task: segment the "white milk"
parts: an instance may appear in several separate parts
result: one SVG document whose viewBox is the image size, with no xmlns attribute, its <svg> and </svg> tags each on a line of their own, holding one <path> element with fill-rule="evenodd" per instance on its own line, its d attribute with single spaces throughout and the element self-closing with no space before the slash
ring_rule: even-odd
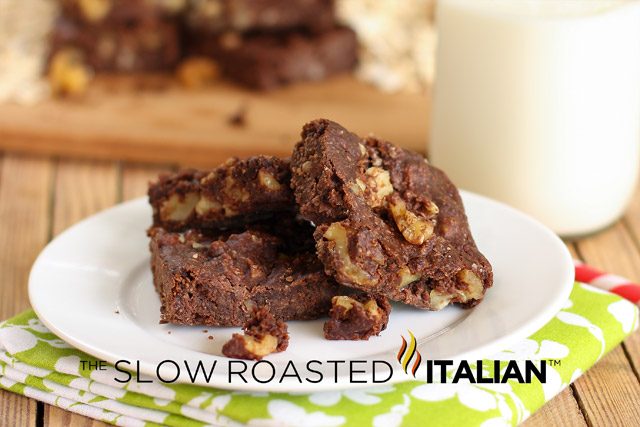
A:
<svg viewBox="0 0 640 427">
<path fill-rule="evenodd" d="M 440 0 L 437 18 L 439 34 L 430 154 L 433 163 L 445 170 L 458 186 L 504 201 L 533 215 L 561 235 L 580 235 L 602 228 L 619 217 L 630 199 L 638 174 L 640 159 L 640 2 L 634 0 L 602 1 L 580 0 Z"/>
</svg>

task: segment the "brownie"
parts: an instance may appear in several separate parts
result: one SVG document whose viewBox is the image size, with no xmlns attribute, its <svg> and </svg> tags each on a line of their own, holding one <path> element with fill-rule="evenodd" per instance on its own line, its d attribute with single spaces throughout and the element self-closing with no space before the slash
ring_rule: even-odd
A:
<svg viewBox="0 0 640 427">
<path fill-rule="evenodd" d="M 56 21 L 50 37 L 50 56 L 53 57 L 58 52 L 70 49 L 76 50 L 82 54 L 84 62 L 95 71 L 102 72 L 140 72 L 161 71 L 173 69 L 178 62 L 181 54 L 178 28 L 175 23 L 163 20 L 155 20 L 146 21 L 142 24 L 124 27 L 106 26 L 91 26 L 83 25 L 65 17 L 60 17 Z"/>
<path fill-rule="evenodd" d="M 154 226 L 160 226 L 168 230 L 181 230 L 189 228 L 204 229 L 216 229 L 241 225 L 276 216 L 283 217 L 290 217 L 295 208 L 293 196 L 289 185 L 290 177 L 289 161 L 267 156 L 257 156 L 242 160 L 233 158 L 211 171 L 186 170 L 172 174 L 163 175 L 149 187 L 149 201 L 153 208 Z"/>
<path fill-rule="evenodd" d="M 292 186 L 302 217 L 318 225 L 314 234 L 318 253 L 327 273 L 335 277 L 339 283 L 425 309 L 438 310 L 452 302 L 469 307 L 478 304 L 493 281 L 491 265 L 477 248 L 470 232 L 462 201 L 456 188 L 442 171 L 432 166 L 419 154 L 399 148 L 388 142 L 371 137 L 362 139 L 336 123 L 321 119 L 304 125 L 301 141 L 295 147 L 291 162 Z"/>
<path fill-rule="evenodd" d="M 186 18 L 186 25 L 193 29 L 216 33 L 227 31 L 278 31 L 302 28 L 319 30 L 331 27 L 335 21 L 333 0 L 190 0 Z"/>
<path fill-rule="evenodd" d="M 210 56 L 217 62 L 222 72 L 228 79 L 250 88 L 261 90 L 267 90 L 297 82 L 322 80 L 330 76 L 352 70 L 357 63 L 357 41 L 355 33 L 347 27 L 336 26 L 321 32 L 300 31 L 270 34 L 260 33 L 241 34 L 237 33 L 226 33 L 218 35 L 195 34 L 191 44 L 191 49 L 194 54 Z"/>
<path fill-rule="evenodd" d="M 210 235 L 191 230 L 184 233 L 169 232 L 160 228 L 153 228 L 149 231 L 150 239 L 151 261 L 154 283 L 161 300 L 161 321 L 187 325 L 238 326 L 245 324 L 256 307 L 265 307 L 279 320 L 310 320 L 326 315 L 331 307 L 331 298 L 336 295 L 348 295 L 349 289 L 340 286 L 324 273 L 322 265 L 316 257 L 313 248 L 303 243 L 291 243 L 292 238 L 282 233 L 248 229 L 237 233 L 223 231 Z M 291 235 L 297 235 L 300 240 L 311 239 L 311 232 L 304 223 L 299 228 L 291 231 Z M 277 230 L 279 226 L 264 224 L 264 229 Z"/>
<path fill-rule="evenodd" d="M 333 340 L 367 340 L 374 335 L 379 335 L 382 330 L 386 329 L 391 309 L 391 306 L 386 298 L 378 296 L 374 296 L 363 294 L 358 295 L 346 296 L 335 296 L 332 300 L 332 307 L 330 311 L 330 318 L 324 325 L 324 335 L 326 339 Z"/>
<path fill-rule="evenodd" d="M 252 312 L 250 317 L 243 327 L 244 334 L 233 334 L 231 339 L 223 345 L 222 351 L 223 355 L 232 358 L 251 360 L 259 360 L 271 353 L 284 351 L 288 346 L 289 338 L 287 325 L 283 321 L 276 319 L 270 311 L 264 307 L 260 307 Z"/>
<path fill-rule="evenodd" d="M 104 26 L 124 28 L 143 24 L 152 21 L 163 19 L 170 19 L 182 12 L 186 4 L 186 0 L 58 0 L 62 15 L 76 23 L 91 26 Z"/>
</svg>

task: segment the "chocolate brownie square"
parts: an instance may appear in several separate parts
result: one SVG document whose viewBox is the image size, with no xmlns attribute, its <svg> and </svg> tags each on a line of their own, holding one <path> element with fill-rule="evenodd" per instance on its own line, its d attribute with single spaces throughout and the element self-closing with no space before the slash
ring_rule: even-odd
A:
<svg viewBox="0 0 640 427">
<path fill-rule="evenodd" d="M 188 228 L 203 229 L 216 229 L 243 225 L 273 217 L 290 217 L 295 208 L 294 198 L 290 188 L 290 176 L 289 161 L 269 156 L 257 156 L 242 160 L 233 158 L 211 171 L 185 170 L 177 173 L 163 175 L 149 187 L 149 201 L 153 208 L 154 226 L 160 226 L 168 230 L 183 230 Z"/>
<path fill-rule="evenodd" d="M 58 0 L 63 16 L 83 26 L 107 26 L 121 29 L 163 19 L 171 19 L 183 11 L 186 5 L 186 0 Z"/>
<path fill-rule="evenodd" d="M 161 322 L 188 325 L 240 326 L 249 321 L 255 308 L 264 307 L 280 320 L 310 320 L 326 315 L 331 307 L 331 298 L 336 295 L 343 295 L 350 290 L 339 286 L 333 279 L 326 275 L 312 248 L 307 250 L 304 244 L 288 242 L 290 236 L 250 229 L 235 233 L 223 232 L 210 236 L 191 230 L 184 233 L 169 232 L 159 228 L 153 228 L 149 231 L 150 239 L 151 261 L 154 285 L 161 299 Z M 298 230 L 292 233 L 303 239 L 311 236 L 311 231 L 301 223 Z M 267 225 L 267 229 L 278 229 Z"/>
<path fill-rule="evenodd" d="M 50 47 L 50 56 L 54 57 L 59 52 L 71 50 L 77 51 L 82 57 L 85 64 L 94 71 L 115 72 L 145 72 L 170 70 L 178 63 L 181 54 L 180 47 L 179 32 L 176 23 L 163 20 L 154 20 L 146 21 L 142 24 L 127 27 L 107 26 L 89 26 L 78 23 L 65 17 L 60 17 L 56 22 L 51 34 Z"/>
<path fill-rule="evenodd" d="M 335 23 L 334 0 L 190 0 L 186 17 L 187 26 L 195 30 L 215 33 L 227 31 L 245 32 L 250 31 L 279 31 L 302 28 L 320 30 L 330 27 Z"/>
<path fill-rule="evenodd" d="M 459 193 L 443 172 L 429 164 L 422 156 L 373 137 L 362 139 L 336 123 L 326 120 L 317 120 L 305 125 L 300 142 L 295 147 L 291 162 L 293 190 L 302 216 L 318 226 L 314 234 L 318 254 L 328 274 L 333 275 L 339 283 L 425 309 L 438 310 L 453 302 L 469 308 L 481 301 L 487 288 L 492 285 L 492 270 L 490 264 L 477 248 L 472 237 Z"/>
<path fill-rule="evenodd" d="M 347 27 L 338 26 L 319 32 L 300 31 L 280 33 L 252 33 L 248 34 L 228 33 L 217 35 L 195 34 L 190 47 L 195 54 L 210 56 L 218 63 L 223 74 L 232 81 L 253 89 L 268 90 L 298 82 L 323 80 L 330 76 L 350 71 L 356 66 L 358 45 L 355 33 Z"/>
</svg>

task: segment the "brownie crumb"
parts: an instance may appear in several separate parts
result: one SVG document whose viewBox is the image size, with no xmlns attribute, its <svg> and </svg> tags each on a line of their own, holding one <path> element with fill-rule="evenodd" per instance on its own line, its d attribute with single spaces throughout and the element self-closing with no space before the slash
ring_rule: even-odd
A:
<svg viewBox="0 0 640 427">
<path fill-rule="evenodd" d="M 259 360 L 271 353 L 284 351 L 288 347 L 289 337 L 286 323 L 276 319 L 267 308 L 263 307 L 253 311 L 250 319 L 243 327 L 244 334 L 233 334 L 232 338 L 223 345 L 222 352 L 226 357 L 250 360 Z"/>
<path fill-rule="evenodd" d="M 332 299 L 332 307 L 330 313 L 330 319 L 324 324 L 324 334 L 326 339 L 333 340 L 367 340 L 374 335 L 379 335 L 382 330 L 386 329 L 391 309 L 390 305 L 385 297 L 366 295 L 362 295 L 344 296 L 337 296 Z"/>
<path fill-rule="evenodd" d="M 234 113 L 229 116 L 228 120 L 228 124 L 234 127 L 242 128 L 246 126 L 247 122 L 247 114 L 248 110 L 246 105 L 242 104 Z"/>
</svg>

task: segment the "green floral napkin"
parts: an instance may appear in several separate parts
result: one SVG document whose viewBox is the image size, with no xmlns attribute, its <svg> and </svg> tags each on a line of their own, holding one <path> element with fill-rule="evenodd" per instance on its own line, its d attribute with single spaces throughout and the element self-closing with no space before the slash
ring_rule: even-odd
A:
<svg viewBox="0 0 640 427">
<path fill-rule="evenodd" d="M 244 425 L 259 426 L 376 426 L 423 425 L 427 419 L 430 425 L 449 426 L 465 425 L 489 427 L 518 424 L 576 379 L 638 326 L 638 308 L 620 297 L 577 282 L 566 305 L 547 325 L 530 337 L 515 343 L 489 359 L 512 360 L 559 359 L 560 363 L 547 366 L 547 383 L 520 384 L 512 381 L 502 384 L 428 384 L 416 381 L 365 389 L 304 394 L 232 392 L 190 385 L 150 384 L 120 384 L 114 381 L 116 371 L 111 367 L 106 371 L 82 369 L 79 360 L 96 360 L 71 347 L 51 333 L 30 310 L 0 325 L 0 387 L 89 417 L 124 426 L 201 426 L 205 425 L 228 426 Z"/>
</svg>

